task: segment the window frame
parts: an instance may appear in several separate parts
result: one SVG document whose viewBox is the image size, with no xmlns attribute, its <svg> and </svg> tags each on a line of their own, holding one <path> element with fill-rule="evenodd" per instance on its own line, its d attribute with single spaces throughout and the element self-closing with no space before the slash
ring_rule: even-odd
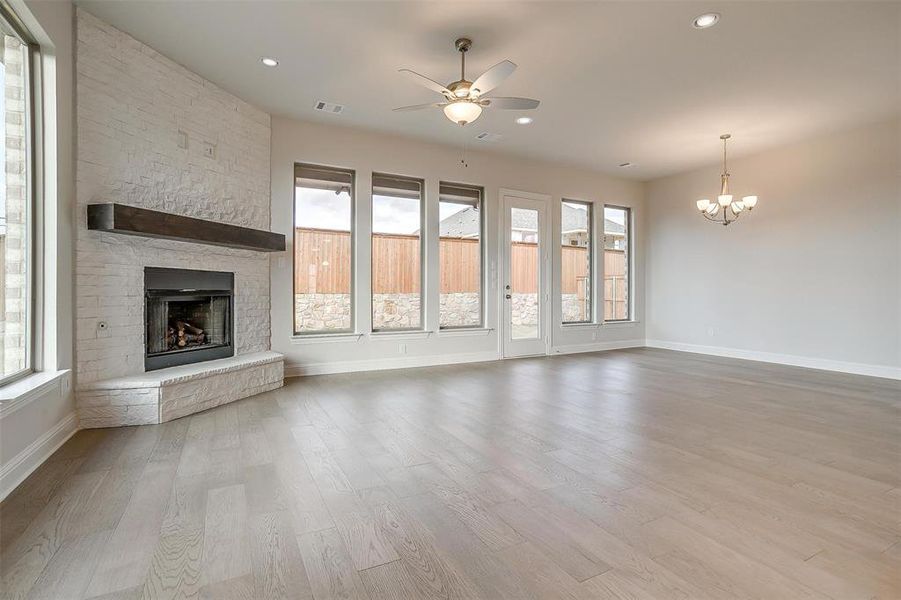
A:
<svg viewBox="0 0 901 600">
<path fill-rule="evenodd" d="M 425 179 L 410 176 L 393 174 L 382 172 L 372 172 L 370 180 L 370 259 L 369 263 L 370 275 L 369 301 L 370 305 L 370 333 L 416 332 L 425 331 L 426 327 L 425 319 L 426 315 L 425 305 L 426 269 L 426 190 Z M 419 295 L 420 299 L 419 320 L 419 327 L 379 328 L 374 327 L 374 297 L 373 272 L 374 255 L 372 251 L 375 236 L 374 225 L 374 191 L 376 178 L 392 179 L 399 181 L 414 182 L 420 185 L 419 210 L 419 259 L 420 271 L 419 276 L 420 288 Z"/>
<path fill-rule="evenodd" d="M 617 205 L 613 204 L 604 204 L 604 208 L 610 208 L 624 211 L 626 216 L 624 225 L 625 243 L 624 251 L 626 254 L 625 264 L 627 288 L 626 317 L 621 319 L 605 319 L 605 313 L 602 317 L 604 323 L 619 323 L 634 322 L 632 283 L 633 285 L 633 225 L 632 208 L 628 206 Z M 603 300 L 606 302 L 606 285 L 603 286 L 604 296 Z M 606 245 L 602 250 L 606 252 Z M 607 218 L 603 214 L 602 219 Z"/>
<path fill-rule="evenodd" d="M 295 162 L 293 171 L 294 185 L 294 193 L 292 211 L 292 265 L 291 272 L 292 284 L 291 311 L 293 336 L 302 337 L 342 336 L 356 333 L 356 275 L 357 269 L 356 246 L 357 242 L 356 221 L 356 171 L 350 168 Z M 296 288 L 296 257 L 297 181 L 298 170 L 303 168 L 343 173 L 350 175 L 350 276 L 349 294 L 350 302 L 350 328 L 314 330 L 300 332 L 296 331 L 296 321 L 295 306 L 297 293 Z"/>
<path fill-rule="evenodd" d="M 438 279 L 438 297 L 439 301 L 437 309 L 438 323 L 438 331 L 480 330 L 485 328 L 486 320 L 485 292 L 486 286 L 486 237 L 487 225 L 485 199 L 485 186 L 444 181 L 439 181 L 439 189 L 438 200 L 439 208 L 437 217 L 439 222 L 437 230 L 438 244 L 438 257 L 439 271 L 437 275 Z M 479 273 L 479 322 L 475 325 L 441 326 L 440 299 L 441 264 L 440 247 L 441 238 L 440 231 L 440 211 L 441 195 L 440 191 L 442 186 L 473 190 L 477 191 L 479 195 Z"/>
<path fill-rule="evenodd" d="M 590 201 L 561 198 L 560 211 L 561 224 L 560 233 L 560 252 L 561 256 L 560 267 L 560 286 L 561 326 L 595 324 L 597 320 L 595 308 L 596 288 L 596 274 L 595 247 L 594 202 Z M 564 204 L 579 204 L 587 207 L 588 243 L 587 253 L 589 262 L 588 271 L 590 279 L 589 286 L 589 303 L 587 312 L 588 318 L 583 320 L 573 321 L 566 321 L 563 312 L 563 264 L 562 259 L 563 249 L 562 238 L 564 234 L 563 225 L 563 212 Z"/>
<path fill-rule="evenodd" d="M 41 358 L 39 340 L 41 312 L 39 308 L 40 290 L 37 285 L 44 273 L 41 250 L 41 228 L 39 204 L 40 186 L 38 152 L 39 139 L 38 134 L 42 126 L 39 109 L 42 105 L 40 95 L 42 90 L 39 85 L 41 51 L 39 45 L 7 2 L 0 0 L 0 18 L 13 35 L 17 37 L 25 48 L 24 67 L 25 121 L 26 200 L 25 285 L 25 367 L 16 372 L 0 377 L 0 388 L 40 371 Z"/>
</svg>

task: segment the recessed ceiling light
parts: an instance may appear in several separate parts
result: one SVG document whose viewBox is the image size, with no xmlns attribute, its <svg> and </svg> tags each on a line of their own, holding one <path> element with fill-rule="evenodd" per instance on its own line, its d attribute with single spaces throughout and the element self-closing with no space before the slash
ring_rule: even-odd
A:
<svg viewBox="0 0 901 600">
<path fill-rule="evenodd" d="M 514 121 L 518 124 L 523 125 L 527 125 L 532 123 L 533 119 L 530 117 L 519 117 Z"/>
<path fill-rule="evenodd" d="M 268 67 L 274 67 L 278 65 L 279 63 L 277 59 L 270 57 L 263 57 L 259 60 L 261 60 L 262 64 Z"/>
<path fill-rule="evenodd" d="M 702 29 L 711 27 L 719 21 L 720 15 L 717 13 L 705 13 L 694 18 L 692 23 L 695 28 Z"/>
</svg>

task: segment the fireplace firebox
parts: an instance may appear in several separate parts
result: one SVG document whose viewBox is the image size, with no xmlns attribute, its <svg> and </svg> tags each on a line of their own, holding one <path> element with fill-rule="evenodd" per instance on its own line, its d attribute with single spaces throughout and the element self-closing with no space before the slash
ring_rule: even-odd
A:
<svg viewBox="0 0 901 600">
<path fill-rule="evenodd" d="M 234 273 L 147 267 L 144 272 L 145 292 L 145 371 L 233 356 L 233 305 Z"/>
</svg>

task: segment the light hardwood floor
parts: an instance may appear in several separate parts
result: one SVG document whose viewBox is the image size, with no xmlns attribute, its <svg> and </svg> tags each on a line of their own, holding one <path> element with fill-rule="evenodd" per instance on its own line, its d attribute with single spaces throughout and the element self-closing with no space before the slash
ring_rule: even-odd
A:
<svg viewBox="0 0 901 600">
<path fill-rule="evenodd" d="M 162 425 L 80 432 L 0 505 L 0 566 L 4 598 L 426 598 L 831 599 L 901 598 L 899 506 L 901 499 L 901 386 L 898 382 L 656 350 L 642 349 L 454 366 L 295 379 L 282 389 Z"/>
</svg>

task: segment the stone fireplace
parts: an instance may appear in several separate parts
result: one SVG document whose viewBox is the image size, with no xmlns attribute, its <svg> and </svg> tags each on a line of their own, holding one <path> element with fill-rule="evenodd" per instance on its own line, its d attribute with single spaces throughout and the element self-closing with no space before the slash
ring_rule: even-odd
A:
<svg viewBox="0 0 901 600">
<path fill-rule="evenodd" d="M 270 231 L 270 115 L 239 99 L 79 8 L 76 14 L 77 194 L 75 372 L 78 419 L 82 428 L 160 423 L 283 386 L 283 356 L 270 351 L 270 254 L 239 244 L 211 245 L 208 234 L 223 231 L 223 226 L 263 232 Z M 170 237 L 89 228 L 89 206 L 104 203 L 146 212 L 135 215 L 113 211 L 116 229 L 123 214 L 132 220 L 126 224 L 138 228 L 159 222 L 181 231 Z M 193 228 L 197 235 L 192 240 L 183 230 Z"/>
</svg>

